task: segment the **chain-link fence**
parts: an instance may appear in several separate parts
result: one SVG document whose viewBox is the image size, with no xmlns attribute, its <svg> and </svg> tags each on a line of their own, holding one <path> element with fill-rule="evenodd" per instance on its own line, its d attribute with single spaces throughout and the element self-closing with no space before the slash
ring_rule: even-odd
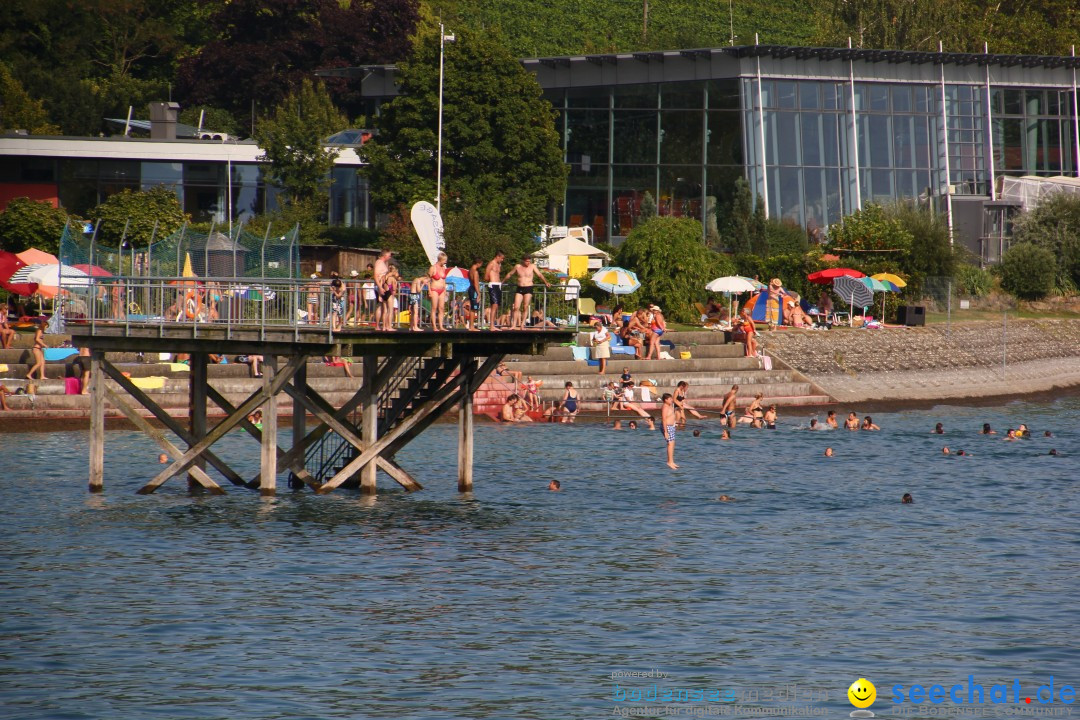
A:
<svg viewBox="0 0 1080 720">
<path fill-rule="evenodd" d="M 1010 318 L 1015 322 L 1019 304 L 1015 297 L 1002 293 L 976 293 L 967 288 L 954 277 L 928 277 L 923 281 L 920 305 L 924 308 L 928 320 L 939 328 L 949 352 L 955 358 L 963 358 L 966 365 L 981 366 L 1000 365 L 1002 374 L 1006 374 L 1009 363 L 1029 359 L 1021 356 L 1020 341 L 1010 329 Z M 1014 345 L 1010 348 L 1010 336 Z"/>
<path fill-rule="evenodd" d="M 238 226 L 230 233 L 211 228 L 208 232 L 196 231 L 186 224 L 181 229 L 142 248 L 130 247 L 124 241 L 118 246 L 107 246 L 100 242 L 96 233 L 84 234 L 75 225 L 66 227 L 61 239 L 60 258 L 62 264 L 72 269 L 72 274 L 81 273 L 94 276 L 148 277 L 165 277 L 194 276 L 200 277 L 295 278 L 300 276 L 299 251 L 299 226 L 292 227 L 283 235 L 272 234 L 270 226 L 262 236 L 249 232 Z"/>
</svg>

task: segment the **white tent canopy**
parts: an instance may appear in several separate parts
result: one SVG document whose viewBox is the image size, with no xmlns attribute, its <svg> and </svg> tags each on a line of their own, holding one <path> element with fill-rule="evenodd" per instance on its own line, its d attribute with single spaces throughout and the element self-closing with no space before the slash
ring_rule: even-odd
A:
<svg viewBox="0 0 1080 720">
<path fill-rule="evenodd" d="M 562 272 L 570 274 L 571 257 L 586 258 L 586 270 L 596 270 L 603 266 L 610 257 L 607 253 L 575 237 L 567 237 L 548 245 L 532 254 L 538 265 L 552 271 Z"/>
<path fill-rule="evenodd" d="M 1031 175 L 1019 177 L 999 176 L 998 200 L 1009 202 L 1020 205 L 1025 212 L 1038 205 L 1041 200 L 1048 196 L 1059 193 L 1064 193 L 1074 195 L 1080 195 L 1080 178 L 1067 176 L 1045 177 Z"/>
</svg>

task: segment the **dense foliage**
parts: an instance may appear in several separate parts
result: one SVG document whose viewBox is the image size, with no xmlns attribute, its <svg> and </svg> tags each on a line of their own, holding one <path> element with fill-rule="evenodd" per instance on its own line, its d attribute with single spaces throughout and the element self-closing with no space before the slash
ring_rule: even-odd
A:
<svg viewBox="0 0 1080 720">
<path fill-rule="evenodd" d="M 442 146 L 442 209 L 444 218 L 467 209 L 484 224 L 518 241 L 529 237 L 563 195 L 567 174 L 554 124 L 554 113 L 535 79 L 501 43 L 497 33 L 458 32 L 456 42 L 447 44 L 445 52 L 444 111 Z M 420 38 L 413 56 L 399 66 L 398 80 L 403 93 L 384 106 L 378 121 L 379 135 L 365 147 L 375 205 L 383 211 L 435 198 L 438 145 L 439 36 L 437 32 Z"/>
<path fill-rule="evenodd" d="M 317 85 L 306 79 L 301 82 L 298 91 L 289 95 L 276 109 L 272 118 L 265 120 L 257 127 L 255 138 L 264 153 L 261 159 L 269 162 L 267 172 L 270 179 L 283 190 L 290 204 L 310 202 L 327 189 L 327 177 L 339 152 L 336 148 L 327 148 L 323 146 L 324 139 L 333 133 L 347 128 L 349 122 L 337 109 L 321 84 Z"/>
<path fill-rule="evenodd" d="M 53 207 L 50 203 L 33 201 L 24 197 L 11 200 L 4 211 L 0 213 L 0 250 L 17 253 L 32 247 L 56 255 L 59 251 L 59 244 L 68 216 L 64 210 Z"/>
<path fill-rule="evenodd" d="M 91 211 L 90 216 L 99 227 L 97 241 L 106 247 L 118 247 L 122 238 L 135 247 L 147 247 L 152 236 L 158 240 L 164 239 L 180 228 L 186 219 L 175 193 L 167 187 L 160 186 L 141 192 L 125 190 L 111 196 Z"/>
<path fill-rule="evenodd" d="M 1000 272 L 1002 288 L 1022 299 L 1034 300 L 1045 296 L 1054 288 L 1056 262 L 1053 253 L 1048 249 L 1029 243 L 1020 243 L 1014 245 L 1004 253 L 998 271 Z"/>
<path fill-rule="evenodd" d="M 634 297 L 642 302 L 653 302 L 659 305 L 668 319 L 690 323 L 699 317 L 692 304 L 700 301 L 705 294 L 704 286 L 713 279 L 734 273 L 735 268 L 730 258 L 710 250 L 701 241 L 702 227 L 699 222 L 686 218 L 656 217 L 635 226 L 618 250 L 616 264 L 636 272 L 642 285 Z"/>
<path fill-rule="evenodd" d="M 1038 206 L 1018 216 L 1015 228 L 1015 242 L 1027 242 L 1049 250 L 1055 259 L 1054 266 L 1055 284 L 1058 289 L 1064 291 L 1075 291 L 1080 285 L 1080 197 L 1060 193 L 1042 200 Z"/>
</svg>

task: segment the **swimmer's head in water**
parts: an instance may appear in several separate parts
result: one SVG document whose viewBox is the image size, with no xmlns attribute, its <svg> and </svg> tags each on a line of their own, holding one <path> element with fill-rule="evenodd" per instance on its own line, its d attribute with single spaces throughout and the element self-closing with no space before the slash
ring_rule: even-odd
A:
<svg viewBox="0 0 1080 720">
<path fill-rule="evenodd" d="M 728 429 L 724 429 L 722 432 L 721 439 L 725 439 L 726 440 L 732 438 Z"/>
<path fill-rule="evenodd" d="M 553 479 L 549 482 L 548 489 L 551 491 L 559 491 L 561 488 L 561 481 Z"/>
<path fill-rule="evenodd" d="M 825 457 L 833 457 L 834 453 L 833 448 L 829 447 L 827 447 L 824 452 Z"/>
<path fill-rule="evenodd" d="M 721 494 L 717 499 L 718 501 L 725 502 L 732 502 L 735 500 L 733 497 L 726 495 Z"/>
<path fill-rule="evenodd" d="M 905 493 L 902 497 L 902 504 L 913 504 L 913 496 L 909 493 Z"/>
<path fill-rule="evenodd" d="M 982 433 L 985 434 L 989 434 L 991 431 L 991 427 L 989 423 L 984 423 Z"/>
<path fill-rule="evenodd" d="M 168 459 L 167 455 L 165 454 L 160 454 L 158 458 L 159 464 L 163 464 L 167 463 Z"/>
<path fill-rule="evenodd" d="M 950 449 L 946 446 L 942 448 L 942 454 L 945 455 L 949 455 L 950 453 Z"/>
<path fill-rule="evenodd" d="M 621 420 L 615 420 L 613 423 L 613 429 L 618 430 L 622 429 L 622 425 Z"/>
<path fill-rule="evenodd" d="M 937 434 L 944 434 L 943 423 L 938 422 L 936 425 L 934 431 Z"/>
<path fill-rule="evenodd" d="M 701 433 L 701 431 L 697 429 L 696 428 L 693 432 L 693 436 L 696 437 L 700 437 Z"/>
<path fill-rule="evenodd" d="M 1057 456 L 1058 455 L 1058 451 L 1055 449 L 1051 449 L 1048 454 L 1053 456 Z"/>
<path fill-rule="evenodd" d="M 1044 437 L 1053 437 L 1053 435 L 1051 431 L 1048 430 L 1044 432 Z"/>
<path fill-rule="evenodd" d="M 628 424 L 629 429 L 637 429 L 638 426 L 636 421 L 631 420 Z"/>
</svg>

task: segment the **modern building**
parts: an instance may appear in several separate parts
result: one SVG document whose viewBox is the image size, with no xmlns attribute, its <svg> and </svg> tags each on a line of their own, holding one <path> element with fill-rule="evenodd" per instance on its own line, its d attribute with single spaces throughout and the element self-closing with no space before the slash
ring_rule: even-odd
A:
<svg viewBox="0 0 1080 720">
<path fill-rule="evenodd" d="M 652 193 L 661 214 L 701 219 L 706 233 L 716 228 L 716 213 L 730 201 L 735 178 L 746 177 L 755 196 L 764 199 L 769 216 L 824 230 L 866 203 L 918 197 L 949 213 L 958 240 L 981 253 L 983 204 L 997 200 L 999 177 L 1080 175 L 1076 85 L 1080 58 L 1070 57 L 920 52 L 754 45 L 690 50 L 523 59 L 556 109 L 570 177 L 559 221 L 567 225 L 591 224 L 597 237 L 619 242 L 639 220 L 644 192 Z M 364 97 L 391 97 L 395 92 L 393 67 L 365 74 Z"/>
<path fill-rule="evenodd" d="M 265 164 L 258 161 L 263 152 L 253 140 L 237 141 L 226 136 L 178 137 L 174 103 L 151 103 L 150 137 L 70 137 L 11 134 L 0 136 L 0 211 L 15 197 L 25 197 L 63 207 L 72 213 L 84 217 L 108 196 L 125 189 L 142 190 L 164 185 L 175 191 L 184 210 L 197 222 L 240 220 L 278 208 L 278 189 L 266 179 Z M 370 215 L 366 180 L 357 172 L 363 165 L 356 150 L 371 134 L 348 130 L 327 141 L 341 151 L 335 162 L 327 211 L 330 225 L 368 226 Z M 170 104 L 164 120 L 157 120 L 153 111 Z"/>
</svg>

